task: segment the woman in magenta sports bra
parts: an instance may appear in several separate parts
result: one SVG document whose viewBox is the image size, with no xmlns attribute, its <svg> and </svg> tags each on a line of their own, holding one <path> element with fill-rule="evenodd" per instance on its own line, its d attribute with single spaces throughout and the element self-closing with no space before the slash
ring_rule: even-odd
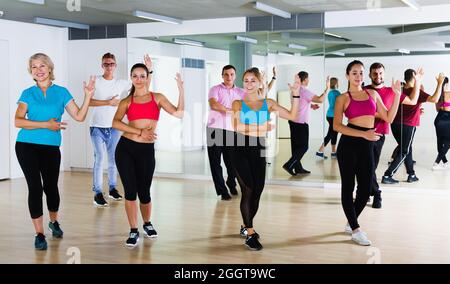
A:
<svg viewBox="0 0 450 284">
<path fill-rule="evenodd" d="M 436 129 L 437 141 L 437 146 L 438 154 L 434 164 L 432 168 L 434 170 L 444 170 L 450 168 L 450 164 L 445 156 L 450 148 L 450 92 L 446 90 L 448 86 L 449 79 L 445 77 L 442 88 L 440 100 L 436 105 L 438 113 L 435 119 L 434 124 Z"/>
<path fill-rule="evenodd" d="M 341 200 L 345 215 L 348 221 L 345 231 L 352 234 L 352 240 L 358 244 L 366 246 L 372 245 L 366 234 L 361 230 L 357 219 L 365 207 L 370 195 L 372 177 L 374 173 L 373 152 L 374 141 L 377 141 L 381 136 L 374 131 L 375 114 L 377 113 L 380 118 L 388 122 L 392 122 L 396 114 L 398 107 L 400 98 L 401 86 L 399 81 L 394 82 L 392 87 L 395 93 L 395 98 L 392 106 L 389 111 L 386 108 L 377 92 L 369 89 L 363 90 L 362 85 L 364 78 L 364 66 L 362 62 L 355 60 L 348 65 L 346 71 L 346 76 L 349 82 L 349 91 L 337 97 L 335 105 L 335 114 L 333 124 L 334 130 L 342 134 L 337 151 L 337 156 L 341 178 Z M 355 176 L 357 181 L 357 189 L 355 201 L 353 201 L 353 193 L 355 186 Z M 344 125 L 342 122 L 344 114 L 348 119 L 348 124 Z"/>
<path fill-rule="evenodd" d="M 157 237 L 157 233 L 150 221 L 151 213 L 151 202 L 150 191 L 155 165 L 154 142 L 156 138 L 155 130 L 158 122 L 161 108 L 170 114 L 178 118 L 182 118 L 184 109 L 184 89 L 180 74 L 177 73 L 176 79 L 179 92 L 178 106 L 174 106 L 163 94 L 150 92 L 147 90 L 151 80 L 149 71 L 144 64 L 135 64 L 131 70 L 132 87 L 129 96 L 121 101 L 113 120 L 113 127 L 124 132 L 116 148 L 115 158 L 119 174 L 121 178 L 125 194 L 125 207 L 130 227 L 129 237 L 126 241 L 126 246 L 132 247 L 136 246 L 139 239 L 138 224 L 137 216 L 138 212 L 136 198 L 139 197 L 141 214 L 144 222 L 143 228 L 145 236 L 151 238 Z M 128 119 L 128 124 L 122 121 L 126 114 Z"/>
</svg>

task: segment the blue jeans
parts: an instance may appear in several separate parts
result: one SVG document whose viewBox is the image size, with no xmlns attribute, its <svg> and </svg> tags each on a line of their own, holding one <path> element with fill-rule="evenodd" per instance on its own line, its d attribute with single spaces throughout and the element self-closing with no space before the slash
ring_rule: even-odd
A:
<svg viewBox="0 0 450 284">
<path fill-rule="evenodd" d="M 118 142 L 120 138 L 120 133 L 118 130 L 111 128 L 106 128 L 90 127 L 90 134 L 93 146 L 94 154 L 93 183 L 93 190 L 95 194 L 102 193 L 103 179 L 103 166 L 102 168 L 104 154 L 104 150 L 103 145 L 107 146 L 106 147 L 108 158 L 108 171 L 109 189 L 110 191 L 116 187 L 117 183 L 117 170 L 115 162 L 115 150 Z"/>
</svg>

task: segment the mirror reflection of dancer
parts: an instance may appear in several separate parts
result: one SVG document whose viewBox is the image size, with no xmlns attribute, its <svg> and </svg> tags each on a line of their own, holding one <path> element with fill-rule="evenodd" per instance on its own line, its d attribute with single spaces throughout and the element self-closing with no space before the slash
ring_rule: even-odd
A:
<svg viewBox="0 0 450 284">
<path fill-rule="evenodd" d="M 417 126 L 420 126 L 420 119 L 422 104 L 427 102 L 432 103 L 438 103 L 441 93 L 442 86 L 445 78 L 443 73 L 441 73 L 436 77 L 437 85 L 434 94 L 431 96 L 422 90 L 421 89 L 416 105 L 403 105 L 401 109 L 398 112 L 391 126 L 394 137 L 398 145 L 395 151 L 394 159 L 384 174 L 381 182 L 384 184 L 394 184 L 400 182 L 392 177 L 404 162 L 407 170 L 408 175 L 407 182 L 409 183 L 416 182 L 419 180 L 415 173 L 412 155 L 412 146 Z M 417 74 L 413 69 L 407 69 L 404 74 L 404 78 L 406 83 L 405 87 L 403 91 L 402 97 L 410 94 L 413 90 Z"/>
<path fill-rule="evenodd" d="M 270 113 L 274 112 L 282 118 L 287 119 L 293 119 L 297 113 L 299 102 L 298 89 L 299 91 L 299 84 L 289 85 L 293 98 L 293 104 L 290 111 L 277 104 L 277 102 L 271 99 L 265 99 L 265 93 L 269 87 L 262 82 L 266 82 L 257 67 L 246 70 L 243 76 L 245 96 L 243 100 L 237 100 L 233 102 L 233 126 L 236 132 L 236 145 L 233 149 L 232 154 L 232 161 L 236 171 L 236 175 L 241 188 L 242 193 L 240 207 L 243 220 L 243 224 L 240 230 L 240 235 L 246 238 L 245 244 L 252 250 L 260 250 L 263 248 L 259 240 L 259 236 L 255 231 L 253 227 L 253 220 L 258 210 L 260 198 L 265 184 L 266 161 L 265 152 L 265 136 L 267 132 L 273 129 L 273 125 L 269 124 L 270 117 Z M 262 89 L 259 87 L 264 84 Z"/>
<path fill-rule="evenodd" d="M 345 215 L 348 221 L 345 231 L 352 234 L 352 240 L 358 244 L 366 246 L 372 245 L 366 234 L 362 231 L 358 222 L 358 217 L 362 212 L 365 207 L 368 200 L 371 189 L 372 178 L 374 173 L 374 141 L 379 140 L 380 134 L 376 133 L 374 129 L 375 117 L 377 113 L 381 119 L 389 122 L 393 120 L 397 111 L 400 99 L 401 86 L 400 81 L 396 81 L 392 87 L 395 93 L 394 101 L 390 110 L 387 110 L 381 98 L 375 91 L 371 90 L 363 89 L 362 84 L 364 77 L 364 66 L 362 62 L 355 60 L 348 65 L 346 71 L 346 77 L 350 83 L 349 90 L 337 98 L 335 106 L 334 129 L 342 134 L 337 151 L 337 156 L 341 178 L 341 200 Z M 355 186 L 355 176 L 358 184 L 355 201 L 353 201 L 353 193 Z M 348 120 L 348 125 L 342 124 L 344 113 Z"/>
<path fill-rule="evenodd" d="M 437 141 L 437 146 L 438 154 L 432 168 L 434 170 L 445 170 L 450 168 L 450 164 L 445 156 L 450 148 L 450 93 L 448 90 L 448 85 L 449 79 L 445 77 L 442 88 L 441 95 L 439 102 L 436 106 L 438 113 L 435 119 L 434 124 L 436 129 Z"/>
<path fill-rule="evenodd" d="M 174 106 L 163 94 L 150 92 L 148 88 L 151 79 L 149 69 L 143 64 L 139 63 L 134 65 L 131 70 L 132 87 L 129 96 L 121 101 L 113 120 L 113 127 L 123 132 L 116 149 L 115 158 L 120 177 L 124 186 L 125 200 L 125 207 L 130 227 L 129 237 L 126 241 L 126 246 L 133 247 L 137 245 L 139 237 L 137 216 L 138 212 L 136 198 L 139 197 L 141 214 L 144 223 L 143 228 L 145 235 L 150 238 L 157 238 L 157 233 L 150 220 L 152 207 L 150 189 L 155 168 L 155 159 L 154 144 L 156 137 L 155 132 L 159 118 L 161 108 L 171 115 L 181 119 L 184 111 L 184 89 L 180 74 L 176 76 L 179 93 L 178 105 Z M 128 119 L 128 124 L 122 121 L 126 114 Z"/>
<path fill-rule="evenodd" d="M 90 101 L 95 89 L 95 77 L 91 77 L 88 85 L 84 84 L 84 99 L 82 107 L 78 107 L 69 91 L 65 88 L 53 83 L 54 77 L 54 65 L 50 57 L 40 52 L 30 57 L 28 70 L 37 84 L 23 91 L 18 101 L 18 105 L 15 116 L 15 126 L 21 129 L 18 134 L 15 149 L 18 160 L 27 182 L 29 192 L 28 197 L 29 210 L 36 233 L 35 242 L 35 250 L 47 250 L 47 244 L 44 233 L 43 218 L 43 207 L 42 194 L 46 194 L 47 207 L 50 217 L 49 228 L 54 238 L 63 238 L 63 232 L 58 221 L 58 214 L 60 203 L 60 197 L 58 189 L 58 183 L 60 168 L 61 156 L 59 148 L 61 144 L 61 130 L 65 130 L 66 122 L 60 122 L 65 109 L 75 121 L 81 122 L 85 120 L 88 110 Z"/>
</svg>

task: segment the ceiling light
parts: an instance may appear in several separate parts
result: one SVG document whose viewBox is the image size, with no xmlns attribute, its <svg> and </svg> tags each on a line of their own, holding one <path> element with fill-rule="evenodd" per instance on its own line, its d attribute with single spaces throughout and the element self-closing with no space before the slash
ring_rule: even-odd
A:
<svg viewBox="0 0 450 284">
<path fill-rule="evenodd" d="M 293 53 L 283 52 L 279 52 L 276 54 L 280 55 L 289 56 L 294 56 L 294 54 Z"/>
<path fill-rule="evenodd" d="M 45 0 L 20 0 L 18 1 L 34 4 L 45 5 Z"/>
<path fill-rule="evenodd" d="M 410 50 L 404 49 L 398 49 L 398 53 L 399 52 L 403 54 L 410 54 Z"/>
<path fill-rule="evenodd" d="M 255 9 L 272 14 L 284 18 L 291 18 L 291 14 L 288 12 L 281 10 L 260 2 L 255 2 L 254 7 Z"/>
<path fill-rule="evenodd" d="M 256 39 L 251 38 L 242 36 L 236 36 L 235 39 L 239 41 L 247 42 L 249 43 L 256 44 L 258 43 Z"/>
<path fill-rule="evenodd" d="M 187 45 L 203 47 L 204 45 L 204 43 L 203 42 L 191 40 L 185 39 L 174 38 L 173 41 L 174 43 Z"/>
<path fill-rule="evenodd" d="M 297 49 L 306 50 L 307 48 L 306 46 L 295 44 L 288 44 L 288 48 Z"/>
<path fill-rule="evenodd" d="M 60 27 L 64 27 L 80 29 L 88 30 L 89 29 L 89 25 L 72 22 L 57 20 L 45 18 L 37 17 L 34 18 L 34 23 Z"/>
<path fill-rule="evenodd" d="M 165 16 L 152 13 L 145 12 L 143 11 L 136 10 L 132 12 L 134 16 L 147 19 L 154 20 L 167 23 L 176 24 L 182 24 L 183 22 L 182 20 L 175 18 Z"/>
<path fill-rule="evenodd" d="M 419 10 L 420 9 L 420 5 L 414 0 L 401 0 L 403 3 L 409 6 L 415 10 Z"/>
<path fill-rule="evenodd" d="M 4 12 L 2 11 L 0 11 L 0 16 L 1 18 L 4 14 Z"/>
<path fill-rule="evenodd" d="M 330 52 L 329 54 L 340 56 L 345 56 L 345 53 L 343 52 Z"/>
<path fill-rule="evenodd" d="M 340 39 L 344 37 L 338 35 L 327 32 L 326 32 L 323 34 L 337 38 L 341 38 Z"/>
</svg>

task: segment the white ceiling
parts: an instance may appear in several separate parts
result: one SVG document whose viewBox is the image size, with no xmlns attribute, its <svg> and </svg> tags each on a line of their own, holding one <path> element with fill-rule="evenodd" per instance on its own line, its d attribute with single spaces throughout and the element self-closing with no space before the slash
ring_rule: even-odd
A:
<svg viewBox="0 0 450 284">
<path fill-rule="evenodd" d="M 92 25 L 133 23 L 138 22 L 149 22 L 132 16 L 132 11 L 136 9 L 186 20 L 218 18 L 245 16 L 263 16 L 268 14 L 254 9 L 251 4 L 255 1 L 243 0 L 131 0 L 127 1 L 121 0 L 81 0 L 81 12 L 69 12 L 66 8 L 67 0 L 46 0 L 44 5 L 26 3 L 19 0 L 0 0 L 0 10 L 4 12 L 3 19 L 31 22 L 37 16 L 77 22 Z M 399 7 L 407 6 L 400 0 L 261 0 L 261 2 L 292 13 L 319 12 L 345 10 L 356 10 L 368 8 L 368 3 L 380 3 L 380 8 Z M 448 4 L 449 0 L 416 0 L 421 6 Z"/>
</svg>

